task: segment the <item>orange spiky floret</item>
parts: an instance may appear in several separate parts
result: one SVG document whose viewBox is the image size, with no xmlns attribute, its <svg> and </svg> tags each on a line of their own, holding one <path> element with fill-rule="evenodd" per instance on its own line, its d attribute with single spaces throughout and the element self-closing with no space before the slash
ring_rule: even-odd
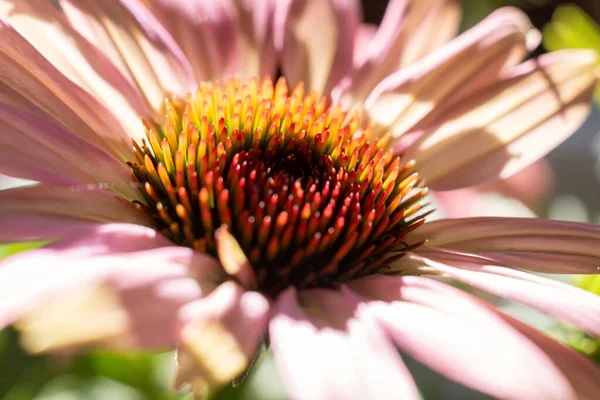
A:
<svg viewBox="0 0 600 400">
<path fill-rule="evenodd" d="M 358 114 L 349 115 L 339 106 L 329 108 L 327 100 L 312 92 L 305 95 L 303 83 L 298 84 L 290 93 L 285 79 L 279 79 L 276 84 L 267 78 L 260 82 L 255 78 L 243 84 L 235 78 L 224 83 L 202 84 L 193 95 L 165 100 L 163 124 L 144 123 L 147 142 L 134 143 L 133 149 L 137 162 L 130 165 L 138 181 L 142 183 L 148 209 L 160 230 L 177 243 L 216 255 L 215 231 L 224 224 L 237 240 L 256 271 L 260 287 L 266 292 L 273 294 L 290 285 L 301 287 L 325 286 L 378 271 L 421 243 L 409 245 L 405 242 L 408 233 L 423 223 L 419 202 L 427 193 L 414 169 L 414 162 L 403 163 L 388 147 L 391 138 L 389 134 L 377 137 L 369 127 L 362 129 Z"/>
</svg>

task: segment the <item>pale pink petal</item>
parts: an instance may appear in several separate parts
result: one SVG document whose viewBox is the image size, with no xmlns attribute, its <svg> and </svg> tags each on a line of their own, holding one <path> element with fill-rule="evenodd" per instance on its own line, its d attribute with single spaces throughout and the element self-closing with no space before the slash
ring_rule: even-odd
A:
<svg viewBox="0 0 600 400">
<path fill-rule="evenodd" d="M 354 301 L 330 290 L 313 290 L 301 292 L 298 300 L 294 289 L 288 289 L 278 298 L 269 329 L 272 351 L 285 388 L 293 399 L 304 400 L 339 399 L 385 399 L 390 398 L 419 399 L 418 391 L 407 370 L 393 347 L 369 319 L 359 317 L 356 313 Z"/>
<path fill-rule="evenodd" d="M 7 258 L 0 263 L 0 271 L 3 297 L 0 324 L 3 327 L 12 322 L 27 309 L 39 302 L 41 298 L 49 294 L 87 284 L 106 278 L 115 267 L 111 257 L 114 249 L 115 254 L 133 252 L 168 246 L 169 241 L 149 228 L 134 225 L 116 224 L 105 226 L 91 226 L 86 232 L 81 231 L 64 239 L 53 247 L 32 250 Z M 122 264 L 129 262 L 127 258 L 122 258 Z M 97 261 L 108 260 L 104 266 Z M 94 257 L 95 256 L 109 255 L 105 258 Z"/>
<path fill-rule="evenodd" d="M 444 218 L 465 218 L 473 215 L 480 192 L 473 188 L 465 188 L 449 191 L 434 192 L 436 204 L 440 203 L 438 208 L 443 214 Z"/>
<path fill-rule="evenodd" d="M 60 8 L 49 1 L 21 0 L 1 0 L 0 5 L 0 16 L 14 28 L 66 77 L 92 95 L 110 111 L 128 132 L 140 130 L 139 117 L 152 115 L 152 110 L 126 69 L 117 66 L 122 61 L 108 56 L 105 48 L 98 47 L 84 36 L 90 27 L 85 18 L 70 2 L 63 1 Z"/>
<path fill-rule="evenodd" d="M 176 312 L 183 305 L 213 290 L 225 278 L 217 260 L 188 248 L 168 246 L 166 239 L 143 228 L 120 225 L 100 228 L 86 237 L 67 239 L 53 247 L 29 251 L 6 259 L 0 266 L 2 300 L 0 304 L 0 326 L 16 322 L 30 351 L 39 352 L 61 348 L 107 341 L 114 345 L 155 346 L 173 345 L 177 337 L 179 326 Z"/>
<path fill-rule="evenodd" d="M 62 255 L 68 254 L 70 256 L 78 255 L 80 256 L 103 255 L 115 254 L 125 252 L 148 250 L 163 247 L 173 246 L 173 242 L 154 229 L 149 227 L 139 225 L 120 223 L 107 223 L 103 224 L 89 224 L 90 229 L 83 235 L 70 235 L 47 246 L 45 250 L 58 252 Z"/>
<path fill-rule="evenodd" d="M 190 382 L 195 393 L 207 393 L 207 391 L 229 383 L 246 369 L 254 358 L 265 335 L 269 310 L 269 301 L 259 293 L 245 291 L 234 282 L 225 282 L 207 297 L 189 304 L 180 311 L 178 318 L 183 324 L 181 344 L 177 352 L 178 371 L 177 386 Z"/>
<path fill-rule="evenodd" d="M 496 176 L 507 178 L 542 157 L 576 131 L 588 115 L 590 108 L 590 101 L 595 88 L 597 55 L 591 51 L 580 50 L 550 53 L 515 67 L 499 80 L 452 107 L 441 118 L 439 123 L 429 128 L 405 153 L 406 157 L 416 159 L 420 174 L 428 181 L 428 185 L 439 190 L 445 190 L 469 186 Z"/>
<path fill-rule="evenodd" d="M 414 241 L 427 240 L 427 245 L 482 256 L 493 261 L 486 264 L 496 264 L 549 273 L 572 273 L 591 274 L 600 272 L 600 257 L 598 253 L 598 243 L 600 243 L 600 227 L 589 224 L 531 218 L 505 218 L 486 217 L 482 218 L 472 218 L 441 220 L 425 223 L 411 234 Z M 426 246 L 422 251 L 428 251 Z"/>
<path fill-rule="evenodd" d="M 140 191 L 132 186 L 131 170 L 117 159 L 80 138 L 68 132 L 51 120 L 43 120 L 37 116 L 0 102 L 0 172 L 13 176 L 47 183 L 66 184 L 107 184 L 108 188 L 130 199 L 141 199 Z"/>
<path fill-rule="evenodd" d="M 235 11 L 231 1 L 191 0 L 150 0 L 145 2 L 150 10 L 175 39 L 189 60 L 194 72 L 196 80 L 217 80 L 237 73 L 237 59 L 235 55 L 237 50 L 237 41 L 235 25 L 236 19 Z"/>
<path fill-rule="evenodd" d="M 183 50 L 192 65 L 197 80 L 218 80 L 237 75 L 246 78 L 273 75 L 275 71 L 275 55 L 272 24 L 275 5 L 275 0 L 250 1 L 246 0 L 228 0 L 216 2 L 209 0 L 148 0 L 147 5 L 160 22 L 167 28 Z"/>
<path fill-rule="evenodd" d="M 466 262 L 459 262 L 455 261 L 451 264 L 440 263 L 433 259 L 422 258 L 425 264 L 472 286 L 482 289 L 506 299 L 519 302 L 566 321 L 573 325 L 594 336 L 600 336 L 600 297 L 584 290 L 557 281 L 507 268 L 493 266 L 483 266 Z"/>
<path fill-rule="evenodd" d="M 353 101 L 363 101 L 375 86 L 388 75 L 420 59 L 442 45 L 456 35 L 459 26 L 461 13 L 459 2 L 455 0 L 392 0 L 388 5 L 380 27 L 372 36 L 370 41 L 363 44 L 364 48 L 359 50 L 365 54 L 360 59 L 353 77 L 352 87 L 345 97 L 352 96 Z"/>
<path fill-rule="evenodd" d="M 0 243 L 5 243 L 29 241 L 48 240 L 59 239 L 68 235 L 79 233 L 84 233 L 94 229 L 96 224 L 89 221 L 65 218 L 64 216 L 37 214 L 9 213 L 4 213 L 0 212 Z"/>
<path fill-rule="evenodd" d="M 308 90 L 315 90 L 320 93 L 327 93 L 346 76 L 350 73 L 353 57 L 353 45 L 359 22 L 359 12 L 360 6 L 356 0 L 285 0 L 277 2 L 277 8 L 275 20 L 275 41 L 277 49 L 281 54 L 282 71 L 292 86 L 301 81 L 305 83 Z"/>
<path fill-rule="evenodd" d="M 108 191 L 99 189 L 94 185 L 90 187 L 86 185 L 65 187 L 41 184 L 36 186 L 10 189 L 0 191 L 0 232 L 25 231 L 35 235 L 37 221 L 39 217 L 40 232 L 48 232 L 48 217 L 59 217 L 66 223 L 81 221 L 86 222 L 123 222 L 149 226 L 153 225 L 151 218 L 136 205 Z M 23 229 L 18 226 L 22 223 L 18 217 L 22 217 L 30 224 L 34 225 Z M 6 238 L 10 241 L 10 235 Z"/>
<path fill-rule="evenodd" d="M 0 21 L 0 89 L 0 101 L 30 112 L 40 114 L 47 118 L 54 119 L 72 133 L 123 160 L 132 158 L 131 141 L 120 124 L 105 107 L 92 96 L 63 75 L 15 30 L 4 21 Z"/>
<path fill-rule="evenodd" d="M 549 356 L 552 360 L 562 371 L 572 384 L 578 394 L 578 399 L 595 399 L 600 391 L 600 368 L 592 360 L 580 353 L 550 338 L 544 334 L 516 319 L 498 310 L 493 310 L 502 318 L 509 323 L 532 341 Z"/>
<path fill-rule="evenodd" d="M 274 22 L 276 6 L 278 0 L 234 0 L 234 4 L 237 12 L 238 18 L 238 73 L 242 78 L 270 76 L 274 76 L 277 68 L 276 64 L 277 60 L 275 47 L 274 28 Z"/>
<path fill-rule="evenodd" d="M 402 277 L 375 276 L 352 282 L 348 285 L 360 294 L 373 299 L 392 303 L 388 305 L 374 301 L 372 310 L 400 348 L 435 370 L 465 385 L 500 398 L 528 399 L 577 399 L 575 392 L 563 373 L 541 349 L 488 309 L 482 301 L 445 284 L 421 277 Z"/>
<path fill-rule="evenodd" d="M 524 13 L 516 9 L 507 8 L 495 12 L 475 27 L 419 61 L 394 73 L 385 79 L 374 89 L 365 102 L 365 107 L 373 121 L 384 126 L 397 136 L 401 135 L 416 127 L 424 118 L 433 119 L 433 114 L 438 115 L 443 105 L 452 99 L 463 96 L 496 80 L 503 70 L 521 60 L 527 53 L 527 36 L 534 30 Z"/>
<path fill-rule="evenodd" d="M 458 33 L 462 13 L 460 2 L 456 0 L 431 0 L 427 1 L 417 0 L 412 0 L 411 9 L 405 22 L 406 26 L 405 36 L 407 34 L 406 42 L 402 53 L 398 59 L 398 68 L 405 67 L 417 61 L 443 45 L 451 39 Z"/>
<path fill-rule="evenodd" d="M 130 0 L 104 1 L 86 0 L 74 1 L 60 1 L 65 15 L 84 37 L 103 51 L 121 71 L 125 73 L 143 95 L 152 109 L 160 110 L 166 93 L 182 95 L 195 88 L 196 84 L 190 64 L 177 44 L 168 32 L 139 0 Z"/>
</svg>

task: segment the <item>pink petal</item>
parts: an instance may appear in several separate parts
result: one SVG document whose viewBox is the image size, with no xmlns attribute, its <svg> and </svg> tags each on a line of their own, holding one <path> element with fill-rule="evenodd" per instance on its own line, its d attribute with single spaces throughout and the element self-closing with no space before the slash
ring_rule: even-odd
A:
<svg viewBox="0 0 600 400">
<path fill-rule="evenodd" d="M 496 176 L 505 179 L 539 159 L 575 132 L 587 117 L 596 82 L 596 54 L 590 51 L 581 50 L 550 53 L 525 63 L 509 71 L 501 79 L 452 106 L 441 118 L 438 124 L 432 126 L 406 151 L 405 156 L 416 159 L 421 175 L 428 180 L 430 186 L 439 190 L 445 190 L 464 187 L 479 183 Z"/>
<path fill-rule="evenodd" d="M 432 114 L 439 115 L 438 110 L 451 99 L 470 93 L 477 88 L 484 87 L 495 81 L 506 66 L 513 65 L 527 55 L 526 36 L 531 32 L 535 32 L 525 14 L 517 9 L 506 8 L 495 12 L 478 25 L 421 60 L 390 75 L 379 84 L 368 97 L 365 104 L 371 118 L 377 123 L 387 128 L 398 137 L 414 128 L 425 118 Z"/>
<path fill-rule="evenodd" d="M 83 235 L 70 235 L 62 240 L 56 241 L 49 245 L 45 250 L 58 251 L 62 254 L 86 256 L 99 255 L 107 255 L 133 251 L 150 250 L 156 248 L 173 246 L 173 242 L 154 229 L 139 225 L 119 223 L 101 224 L 89 225 L 90 229 Z"/>
<path fill-rule="evenodd" d="M 532 341 L 548 355 L 570 381 L 577 392 L 579 399 L 594 399 L 600 391 L 600 368 L 590 359 L 568 347 L 559 343 L 540 332 L 516 319 L 497 310 L 493 310 L 502 318 L 509 323 Z"/>
<path fill-rule="evenodd" d="M 140 130 L 140 116 L 152 115 L 152 110 L 120 58 L 112 56 L 107 50 L 107 46 L 100 46 L 85 36 L 89 34 L 94 35 L 85 17 L 73 2 L 62 1 L 60 9 L 50 1 L 16 0 L 4 0 L 5 8 L 0 12 L 1 16 L 47 59 L 55 67 L 69 79 L 92 95 L 106 107 L 119 121 L 127 131 Z"/>
<path fill-rule="evenodd" d="M 120 63 L 121 71 L 128 71 L 128 76 L 136 85 L 139 91 L 143 94 L 151 108 L 160 112 L 165 94 L 183 95 L 196 87 L 191 66 L 174 40 L 168 32 L 139 0 L 122 0 L 107 2 L 98 2 L 94 0 L 84 0 L 82 1 L 71 1 L 62 7 L 68 11 L 67 16 L 74 22 L 82 18 L 81 25 L 88 24 L 87 29 L 81 28 L 84 36 L 102 50 L 106 52 L 115 63 Z"/>
<path fill-rule="evenodd" d="M 0 24 L 0 84 L 3 89 L 0 93 L 0 101 L 21 109 L 55 120 L 73 134 L 123 160 L 132 156 L 130 139 L 120 124 L 102 104 L 63 75 L 14 29 L 2 20 Z"/>
<path fill-rule="evenodd" d="M 192 66 L 196 80 L 217 80 L 235 74 L 237 67 L 236 52 L 235 11 L 230 1 L 214 2 L 203 0 L 150 0 L 146 2 L 149 9 L 165 27 L 175 39 L 189 60 Z"/>
<path fill-rule="evenodd" d="M 354 44 L 353 53 L 353 65 L 356 69 L 365 62 L 369 55 L 370 49 L 368 45 L 372 40 L 374 36 L 378 30 L 378 26 L 376 25 L 366 23 L 362 23 L 358 27 Z"/>
<path fill-rule="evenodd" d="M 205 393 L 210 389 L 225 385 L 244 371 L 253 359 L 263 339 L 267 324 L 269 308 L 269 301 L 257 292 L 247 292 L 233 282 L 226 282 L 221 285 L 209 296 L 189 304 L 180 311 L 179 319 L 185 324 L 182 329 L 182 341 L 177 353 L 178 371 L 177 383 L 179 387 L 182 383 L 190 382 L 195 393 Z"/>
<path fill-rule="evenodd" d="M 228 0 L 217 2 L 206 0 L 150 0 L 146 3 L 156 17 L 170 32 L 183 50 L 192 65 L 197 80 L 218 80 L 237 75 L 246 78 L 273 75 L 275 71 L 275 55 L 272 24 L 275 5 L 275 0 L 246 1 Z"/>
<path fill-rule="evenodd" d="M 275 20 L 275 41 L 277 49 L 281 54 L 282 71 L 292 86 L 299 82 L 304 82 L 308 90 L 315 90 L 320 93 L 327 93 L 345 77 L 349 74 L 352 65 L 353 55 L 353 45 L 359 22 L 359 3 L 355 0 L 284 0 L 277 3 L 277 8 Z"/>
<path fill-rule="evenodd" d="M 56 243 L 54 247 L 28 251 L 8 258 L 0 264 L 0 271 L 3 297 L 0 324 L 3 327 L 10 323 L 28 307 L 38 302 L 38 299 L 61 289 L 75 288 L 79 283 L 83 284 L 106 278 L 114 267 L 114 263 L 106 262 L 105 267 L 98 262 L 98 256 L 106 255 L 111 257 L 112 253 L 127 253 L 168 246 L 169 241 L 151 229 L 139 226 L 123 224 L 112 224 L 104 226 L 90 226 L 86 231 L 81 231 Z M 90 266 L 83 268 L 77 263 L 89 258 Z M 127 258 L 120 260 L 123 264 L 127 263 Z M 99 258 L 106 261 L 110 258 Z"/>
<path fill-rule="evenodd" d="M 245 78 L 254 77 L 275 76 L 277 67 L 277 60 L 275 47 L 274 28 L 274 22 L 277 0 L 238 0 L 234 2 L 238 16 L 238 52 L 240 56 L 238 69 L 241 76 Z"/>
<path fill-rule="evenodd" d="M 467 386 L 499 398 L 524 399 L 577 399 L 569 382 L 548 356 L 524 336 L 488 309 L 483 302 L 443 283 L 420 277 L 402 277 L 374 276 L 362 280 L 351 282 L 348 286 L 364 296 L 392 303 L 387 305 L 378 301 L 372 303 L 371 310 L 400 348 L 435 370 Z"/>
<path fill-rule="evenodd" d="M 459 3 L 455 0 L 391 0 L 387 7 L 381 25 L 369 42 L 363 44 L 361 51 L 364 55 L 356 67 L 350 92 L 345 94 L 352 96 L 354 101 L 363 101 L 378 83 L 389 75 L 404 67 L 420 59 L 442 45 L 456 35 L 460 21 L 461 12 Z"/>
<path fill-rule="evenodd" d="M 70 224 L 78 222 L 122 222 L 150 226 L 154 225 L 150 217 L 132 203 L 110 192 L 94 187 L 90 188 L 85 185 L 65 187 L 41 184 L 37 186 L 9 189 L 0 191 L 0 239 L 11 241 L 19 239 L 39 239 L 44 237 L 48 230 L 50 219 L 60 223 Z M 13 231 L 28 235 L 32 237 L 10 237 Z M 20 226 L 26 220 L 29 226 Z M 61 228 L 56 228 L 58 233 Z"/>
<path fill-rule="evenodd" d="M 6 259 L 0 266 L 0 281 L 2 297 L 0 304 L 0 327 L 18 321 L 17 326 L 23 333 L 31 351 L 38 352 L 91 343 L 109 341 L 119 345 L 130 345 L 150 347 L 172 345 L 179 332 L 176 311 L 183 305 L 213 290 L 224 275 L 215 259 L 184 247 L 154 247 L 168 245 L 168 241 L 146 229 L 124 225 L 103 226 L 88 236 L 75 239 L 67 239 L 53 247 L 29 251 Z M 107 317 L 107 322 L 119 320 L 115 330 L 105 332 L 94 319 Z M 95 326 L 100 332 L 90 332 L 86 325 Z M 72 308 L 74 315 L 58 311 Z"/>
<path fill-rule="evenodd" d="M 52 121 L 41 119 L 37 116 L 18 109 L 6 104 L 0 103 L 0 172 L 14 176 L 48 183 L 69 184 L 110 184 L 110 189 L 130 199 L 141 199 L 140 192 L 132 186 L 131 171 L 127 166 L 112 156 L 67 131 Z"/>
<path fill-rule="evenodd" d="M 553 280 L 507 268 L 492 266 L 483 266 L 462 262 L 453 262 L 452 265 L 438 262 L 434 259 L 423 258 L 423 262 L 428 265 L 461 281 L 504 298 L 525 304 L 553 316 L 561 318 L 594 336 L 600 336 L 600 297 L 584 290 Z"/>
<path fill-rule="evenodd" d="M 329 399 L 385 399 L 390 398 L 415 399 L 419 398 L 418 391 L 407 370 L 392 346 L 369 319 L 359 317 L 355 309 L 354 301 L 330 290 L 313 290 L 300 292 L 300 304 L 293 289 L 288 289 L 278 298 L 269 329 L 273 354 L 285 387 L 292 398 L 312 400 Z"/>
<path fill-rule="evenodd" d="M 534 212 L 539 213 L 545 208 L 550 198 L 554 193 L 555 187 L 555 173 L 548 161 L 544 159 L 541 159 L 506 179 L 498 179 L 483 185 L 478 189 L 485 191 L 493 191 L 515 198 L 523 203 Z"/>
<path fill-rule="evenodd" d="M 496 264 L 542 272 L 559 273 L 598 273 L 600 262 L 597 248 L 600 238 L 600 227 L 590 224 L 529 218 L 504 218 L 486 217 L 443 220 L 426 223 L 412 234 L 415 241 L 426 240 L 429 247 L 441 247 L 445 249 L 473 254 L 494 260 L 486 264 Z"/>
<path fill-rule="evenodd" d="M 70 235 L 88 232 L 94 229 L 96 224 L 90 221 L 71 219 L 55 215 L 12 213 L 9 214 L 0 212 L 0 243 L 5 243 L 42 240 L 57 239 Z"/>
</svg>

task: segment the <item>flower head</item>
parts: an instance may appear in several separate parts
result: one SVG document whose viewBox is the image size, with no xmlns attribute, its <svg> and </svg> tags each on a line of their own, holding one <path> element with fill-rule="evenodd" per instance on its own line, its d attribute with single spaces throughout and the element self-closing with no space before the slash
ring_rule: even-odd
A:
<svg viewBox="0 0 600 400">
<path fill-rule="evenodd" d="M 538 36 L 522 13 L 504 8 L 462 36 L 451 40 L 459 10 L 454 0 L 392 1 L 378 31 L 359 25 L 356 2 L 345 0 L 226 2 L 160 0 L 99 2 L 89 0 L 52 2 L 1 0 L 0 71 L 1 172 L 41 182 L 36 186 L 0 191 L 1 240 L 50 239 L 50 245 L 11 257 L 0 264 L 0 326 L 15 324 L 27 349 L 39 352 L 90 345 L 160 347 L 177 345 L 178 380 L 202 394 L 243 374 L 266 336 L 287 390 L 294 399 L 418 398 L 416 386 L 398 354 L 397 348 L 462 384 L 500 398 L 545 399 L 592 398 L 599 390 L 600 372 L 589 360 L 480 300 L 447 284 L 451 278 L 557 316 L 594 335 L 600 335 L 600 299 L 590 293 L 526 272 L 593 273 L 598 271 L 598 226 L 531 219 L 473 218 L 426 222 L 425 183 L 436 190 L 466 187 L 494 176 L 509 177 L 569 136 L 585 118 L 596 80 L 594 55 L 584 51 L 554 53 L 518 65 Z M 278 59 L 285 78 L 260 80 L 248 76 L 274 74 Z"/>
<path fill-rule="evenodd" d="M 420 208 L 419 200 L 426 195 L 427 189 L 419 189 L 420 179 L 414 169 L 414 162 L 404 163 L 388 149 L 390 135 L 375 137 L 372 127 L 358 133 L 361 126 L 358 116 L 350 117 L 340 107 L 328 108 L 326 98 L 318 98 L 314 92 L 304 97 L 304 85 L 298 84 L 290 94 L 285 80 L 281 78 L 274 87 L 270 78 L 260 83 L 255 79 L 243 84 L 236 80 L 202 86 L 183 103 L 167 102 L 164 126 L 146 126 L 147 146 L 133 142 L 137 162 L 130 164 L 146 198 L 144 208 L 151 214 L 157 228 L 176 243 L 217 256 L 216 232 L 220 228 L 227 229 L 239 242 L 258 278 L 257 286 L 272 295 L 290 285 L 302 288 L 331 285 L 381 270 L 419 244 L 405 244 L 408 233 L 423 223 L 422 217 L 415 216 Z"/>
</svg>

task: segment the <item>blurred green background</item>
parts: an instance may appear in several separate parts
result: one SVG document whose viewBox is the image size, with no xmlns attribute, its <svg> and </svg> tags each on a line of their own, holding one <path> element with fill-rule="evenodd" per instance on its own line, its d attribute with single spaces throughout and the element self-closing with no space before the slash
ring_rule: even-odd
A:
<svg viewBox="0 0 600 400">
<path fill-rule="evenodd" d="M 171 391 L 173 357 L 171 353 L 154 354 L 146 353 L 118 353 L 103 351 L 95 351 L 72 358 L 63 357 L 31 356 L 20 350 L 16 333 L 12 330 L 0 331 L 0 400 L 60 400 L 99 399 L 166 400 L 192 397 Z M 596 110 L 589 121 L 576 136 L 548 156 L 557 177 L 553 197 L 549 199 L 541 215 L 556 218 L 600 223 L 600 136 L 597 129 L 600 118 Z M 600 51 L 600 30 L 594 21 L 600 19 L 600 0 L 585 0 L 574 2 L 562 2 L 550 0 L 463 0 L 464 10 L 463 29 L 470 27 L 498 7 L 509 5 L 521 7 L 528 13 L 536 26 L 544 31 L 544 46 L 550 50 L 565 48 L 593 48 Z M 264 351 L 248 377 L 239 387 L 226 389 L 214 395 L 214 399 L 285 399 L 272 359 Z M 552 334 L 600 362 L 600 354 L 598 342 L 569 327 L 559 325 L 529 310 L 512 305 L 504 305 L 505 309 Z M 485 397 L 446 380 L 411 359 L 406 360 L 415 377 L 425 399 L 457 398 L 464 399 L 481 399 Z M 366 21 L 378 24 L 383 14 L 387 1 L 362 0 Z M 600 295 L 600 277 L 586 277 L 573 282 Z M 38 244 L 0 246 L 0 257 L 5 257 Z M 577 3 L 580 8 L 564 3 Z M 589 185 L 590 180 L 598 185 Z"/>
</svg>

